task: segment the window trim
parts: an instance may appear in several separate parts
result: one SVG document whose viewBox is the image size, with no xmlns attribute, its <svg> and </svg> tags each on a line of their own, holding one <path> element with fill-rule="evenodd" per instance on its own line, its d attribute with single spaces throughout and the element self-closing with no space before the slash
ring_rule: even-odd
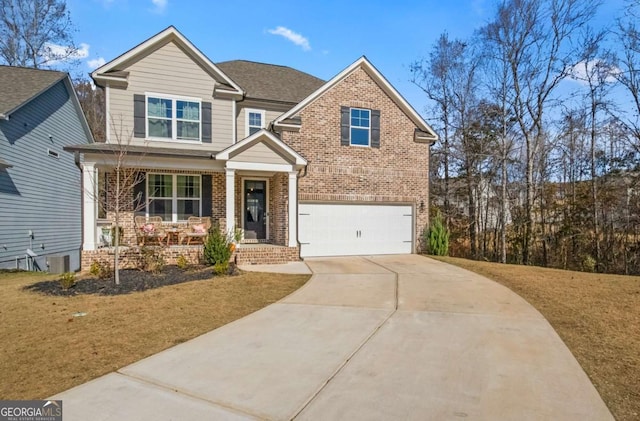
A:
<svg viewBox="0 0 640 421">
<path fill-rule="evenodd" d="M 151 216 L 149 212 L 150 206 L 150 202 L 157 197 L 151 195 L 149 189 L 149 181 L 152 175 L 172 176 L 172 194 L 171 198 L 167 197 L 158 197 L 158 199 L 163 200 L 171 199 L 172 205 L 172 216 L 171 221 L 164 221 L 162 222 L 175 223 L 184 222 L 187 220 L 178 220 L 178 200 L 198 200 L 199 215 L 202 216 L 202 197 L 203 193 L 202 178 L 202 174 L 171 173 L 152 172 L 148 172 L 145 177 L 145 190 L 146 194 L 145 215 L 147 217 Z M 199 178 L 199 196 L 196 198 L 177 197 L 178 190 L 177 179 L 178 176 L 191 176 Z"/>
<path fill-rule="evenodd" d="M 186 96 L 182 96 L 152 92 L 145 92 L 145 130 L 146 138 L 153 141 L 189 144 L 202 144 L 202 127 L 203 123 L 202 108 L 202 99 L 200 98 Z M 149 98 L 166 99 L 172 101 L 172 115 L 171 119 L 172 137 L 168 138 L 150 136 L 149 123 L 149 110 L 148 104 Z M 197 102 L 199 107 L 199 129 L 198 140 L 184 139 L 177 139 L 177 124 L 179 120 L 177 117 L 177 101 Z M 169 120 L 169 119 L 162 117 L 158 118 Z M 190 121 L 188 120 L 180 119 L 180 121 Z"/>
<path fill-rule="evenodd" d="M 372 110 L 370 109 L 355 107 L 349 107 L 349 146 L 360 147 L 364 147 L 371 148 L 371 133 L 372 129 L 371 125 L 372 123 L 371 118 L 372 114 Z M 366 127 L 368 135 L 367 140 L 367 145 L 358 144 L 354 144 L 352 140 L 352 130 L 355 128 L 360 129 L 364 129 L 364 126 L 352 126 L 352 110 L 367 111 L 369 115 L 368 119 L 369 123 L 367 127 Z"/>
<path fill-rule="evenodd" d="M 250 123 L 250 113 L 259 114 L 261 115 L 261 125 L 260 129 L 264 129 L 266 126 L 266 110 L 261 109 L 245 108 L 245 138 L 250 136 L 250 128 L 255 126 L 250 126 L 249 121 Z"/>
</svg>

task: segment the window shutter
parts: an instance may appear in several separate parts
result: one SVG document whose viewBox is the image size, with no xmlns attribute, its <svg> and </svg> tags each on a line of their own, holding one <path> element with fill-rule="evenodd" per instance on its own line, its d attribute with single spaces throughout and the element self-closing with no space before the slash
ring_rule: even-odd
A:
<svg viewBox="0 0 640 421">
<path fill-rule="evenodd" d="M 134 214 L 137 216 L 146 216 L 146 172 L 139 172 L 135 179 L 136 183 L 133 188 L 134 200 Z"/>
<path fill-rule="evenodd" d="M 350 142 L 350 107 L 341 106 L 341 146 L 349 146 Z"/>
<path fill-rule="evenodd" d="M 138 94 L 134 94 L 134 137 L 141 138 L 146 138 L 146 127 L 145 104 L 145 95 Z"/>
<path fill-rule="evenodd" d="M 202 114 L 201 118 L 202 142 L 205 143 L 212 143 L 212 102 L 201 102 L 201 110 Z"/>
<path fill-rule="evenodd" d="M 380 110 L 371 110 L 371 147 L 380 148 Z"/>
<path fill-rule="evenodd" d="M 202 217 L 212 217 L 212 175 L 201 175 L 202 191 L 201 203 L 202 211 Z"/>
</svg>

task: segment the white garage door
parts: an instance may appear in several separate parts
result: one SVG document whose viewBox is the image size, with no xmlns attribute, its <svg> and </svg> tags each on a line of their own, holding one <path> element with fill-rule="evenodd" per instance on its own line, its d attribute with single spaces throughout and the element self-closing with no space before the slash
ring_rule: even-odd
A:
<svg viewBox="0 0 640 421">
<path fill-rule="evenodd" d="M 413 248 L 413 217 L 412 206 L 401 205 L 360 205 L 328 204 L 299 204 L 299 240 L 301 244 L 301 257 L 383 254 L 398 254 L 411 253 Z"/>
</svg>

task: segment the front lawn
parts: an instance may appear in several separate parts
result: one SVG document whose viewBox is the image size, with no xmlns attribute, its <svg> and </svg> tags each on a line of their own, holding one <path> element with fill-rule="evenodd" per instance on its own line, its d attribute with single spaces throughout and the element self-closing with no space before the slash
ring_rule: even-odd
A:
<svg viewBox="0 0 640 421">
<path fill-rule="evenodd" d="M 41 399 L 115 370 L 240 318 L 284 297 L 302 286 L 311 276 L 256 273 L 242 273 L 238 275 L 183 283 L 129 294 L 108 296 L 102 295 L 50 296 L 25 290 L 25 286 L 38 282 L 58 278 L 54 275 L 21 272 L 0 274 L 0 399 Z M 77 318 L 74 313 L 87 313 Z"/>
<path fill-rule="evenodd" d="M 561 337 L 588 375 L 617 420 L 637 420 L 640 415 L 640 277 L 586 273 L 517 265 L 507 265 L 454 258 L 436 258 L 445 262 L 476 272 L 508 287 L 525 299 L 543 314 Z"/>
</svg>

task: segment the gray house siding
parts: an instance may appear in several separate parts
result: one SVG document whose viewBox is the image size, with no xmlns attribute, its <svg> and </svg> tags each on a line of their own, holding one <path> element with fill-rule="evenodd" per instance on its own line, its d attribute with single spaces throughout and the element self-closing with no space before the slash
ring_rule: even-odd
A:
<svg viewBox="0 0 640 421">
<path fill-rule="evenodd" d="M 25 255 L 28 247 L 39 256 L 36 261 L 40 269 L 47 270 L 48 257 L 52 255 L 70 255 L 70 270 L 78 270 L 80 266 L 81 232 L 81 175 L 72 154 L 63 151 L 64 146 L 89 142 L 64 81 L 61 81 L 11 115 L 9 121 L 0 120 L 0 156 L 13 167 L 0 170 L 0 268 L 16 268 L 16 258 L 21 269 L 26 267 Z M 33 239 L 28 235 L 33 232 Z M 49 151 L 58 156 L 52 156 Z"/>
</svg>

